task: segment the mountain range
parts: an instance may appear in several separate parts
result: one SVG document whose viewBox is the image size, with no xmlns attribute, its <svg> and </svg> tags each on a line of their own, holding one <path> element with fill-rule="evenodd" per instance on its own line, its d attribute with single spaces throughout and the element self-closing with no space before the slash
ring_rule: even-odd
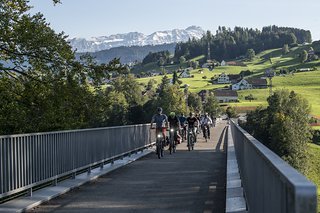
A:
<svg viewBox="0 0 320 213">
<path fill-rule="evenodd" d="M 128 46 L 126 47 L 135 46 L 158 45 L 165 44 L 169 44 L 188 41 L 189 38 L 193 38 L 200 39 L 205 32 L 201 27 L 195 26 L 191 26 L 185 29 L 177 29 L 162 31 L 158 31 L 148 35 L 142 33 L 136 32 L 131 32 L 123 34 L 118 34 L 107 36 L 93 37 L 89 39 L 81 38 L 74 38 L 69 40 L 72 47 L 74 49 L 79 53 L 84 52 L 95 52 L 110 49 L 115 47 Z"/>
</svg>

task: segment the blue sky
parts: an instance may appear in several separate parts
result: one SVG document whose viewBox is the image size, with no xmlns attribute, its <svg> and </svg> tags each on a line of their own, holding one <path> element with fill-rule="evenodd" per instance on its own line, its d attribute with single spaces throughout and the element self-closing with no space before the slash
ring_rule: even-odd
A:
<svg viewBox="0 0 320 213">
<path fill-rule="evenodd" d="M 53 29 L 59 32 L 64 31 L 70 38 L 77 37 L 82 37 L 86 38 L 98 36 L 138 31 L 145 34 L 149 34 L 155 31 L 177 29 L 184 29 L 192 25 L 200 26 L 205 30 L 210 30 L 214 33 L 219 25 L 233 28 L 237 26 L 260 29 L 264 26 L 274 25 L 281 26 L 301 28 L 311 31 L 313 40 L 320 40 L 320 17 L 319 12 L 320 4 L 320 0 L 267 0 L 269 1 L 260 0 L 156 0 L 62 0 L 62 4 L 54 6 L 51 0 L 30 0 L 30 4 L 34 6 L 31 12 L 42 12 Z"/>
</svg>

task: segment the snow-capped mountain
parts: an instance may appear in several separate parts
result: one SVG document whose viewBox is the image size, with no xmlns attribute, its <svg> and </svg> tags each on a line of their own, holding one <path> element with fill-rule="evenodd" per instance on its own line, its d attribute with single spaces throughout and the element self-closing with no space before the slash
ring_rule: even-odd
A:
<svg viewBox="0 0 320 213">
<path fill-rule="evenodd" d="M 78 51 L 76 52 L 94 52 L 109 49 L 114 47 L 125 46 L 137 46 L 154 45 L 175 43 L 180 42 L 184 42 L 191 38 L 195 37 L 197 39 L 201 38 L 205 32 L 201 27 L 191 26 L 185 29 L 178 29 L 163 31 L 158 31 L 153 33 L 149 35 L 145 35 L 142 33 L 136 32 L 132 32 L 124 34 L 119 34 L 107 36 L 93 37 L 89 39 L 79 38 L 74 38 L 69 40 L 72 47 Z"/>
</svg>

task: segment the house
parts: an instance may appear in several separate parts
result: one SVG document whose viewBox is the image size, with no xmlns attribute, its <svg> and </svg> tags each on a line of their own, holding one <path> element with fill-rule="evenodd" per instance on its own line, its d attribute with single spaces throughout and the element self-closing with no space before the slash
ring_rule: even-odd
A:
<svg viewBox="0 0 320 213">
<path fill-rule="evenodd" d="M 267 80 L 265 79 L 256 78 L 253 78 L 249 79 L 243 79 L 236 83 L 231 86 L 231 89 L 234 90 L 241 90 L 252 89 L 256 89 L 267 88 L 268 87 Z"/>
<path fill-rule="evenodd" d="M 229 77 L 229 81 L 232 83 L 234 83 L 239 82 L 242 78 L 243 77 L 239 74 L 229 74 L 228 77 Z"/>
<path fill-rule="evenodd" d="M 215 90 L 214 93 L 214 95 L 218 101 L 219 102 L 221 103 L 226 102 L 238 102 L 238 93 L 236 91 L 230 90 Z"/>
<path fill-rule="evenodd" d="M 267 80 L 264 78 L 249 78 L 251 79 L 247 79 L 248 83 L 252 85 L 252 88 L 256 89 L 260 89 L 267 88 L 268 86 Z"/>
<path fill-rule="evenodd" d="M 222 66 L 226 66 L 227 65 L 225 61 L 223 59 L 220 64 Z"/>
<path fill-rule="evenodd" d="M 190 78 L 191 77 L 190 73 L 191 72 L 187 70 L 183 70 L 178 77 L 179 78 Z"/>
<path fill-rule="evenodd" d="M 217 83 L 220 84 L 226 84 L 230 83 L 229 76 L 225 73 L 224 72 L 220 74 L 217 80 Z"/>
<path fill-rule="evenodd" d="M 232 84 L 231 89 L 234 90 L 241 90 L 252 89 L 252 85 L 245 79 L 243 79 L 238 82 L 234 84 Z"/>
</svg>

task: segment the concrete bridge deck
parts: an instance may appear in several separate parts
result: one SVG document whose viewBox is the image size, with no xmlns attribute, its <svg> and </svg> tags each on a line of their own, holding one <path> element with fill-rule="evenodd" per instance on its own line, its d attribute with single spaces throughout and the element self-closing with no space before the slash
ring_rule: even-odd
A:
<svg viewBox="0 0 320 213">
<path fill-rule="evenodd" d="M 205 142 L 200 133 L 194 151 L 188 151 L 185 143 L 178 145 L 177 153 L 170 155 L 166 150 L 164 159 L 158 159 L 154 153 L 148 155 L 139 160 L 103 176 L 70 192 L 43 204 L 29 212 L 88 212 L 92 213 L 97 212 L 212 212 L 216 213 L 225 212 L 226 159 L 225 144 L 226 122 L 222 121 L 215 127 L 211 129 L 211 141 Z"/>
</svg>

